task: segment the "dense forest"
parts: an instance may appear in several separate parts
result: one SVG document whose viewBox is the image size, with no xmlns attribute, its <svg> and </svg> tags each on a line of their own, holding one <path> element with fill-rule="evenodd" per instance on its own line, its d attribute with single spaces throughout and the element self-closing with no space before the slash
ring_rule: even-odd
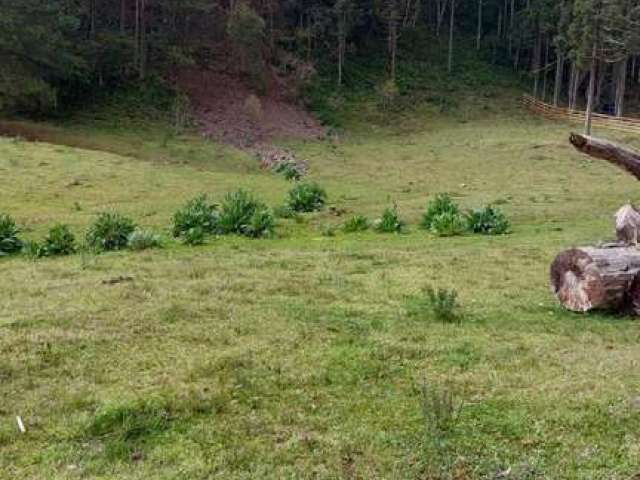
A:
<svg viewBox="0 0 640 480">
<path fill-rule="evenodd" d="M 628 83 L 638 78 L 640 2 L 633 0 L 254 0 L 21 0 L 0 0 L 0 53 L 3 61 L 0 70 L 0 110 L 7 112 L 43 112 L 82 101 L 88 92 L 102 91 L 153 77 L 165 77 L 180 67 L 193 66 L 227 70 L 243 75 L 257 90 L 268 88 L 269 72 L 274 71 L 305 81 L 321 64 L 339 87 L 348 81 L 349 62 L 355 58 L 386 58 L 386 88 L 393 93 L 401 48 L 412 48 L 412 38 L 430 36 L 446 53 L 448 71 L 455 69 L 458 40 L 463 38 L 493 64 L 508 66 L 530 79 L 534 96 L 575 108 L 597 109 L 623 116 Z"/>
</svg>

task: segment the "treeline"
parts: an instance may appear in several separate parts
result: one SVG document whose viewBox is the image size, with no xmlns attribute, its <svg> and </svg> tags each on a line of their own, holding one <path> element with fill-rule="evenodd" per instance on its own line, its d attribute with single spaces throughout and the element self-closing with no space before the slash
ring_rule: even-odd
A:
<svg viewBox="0 0 640 480">
<path fill-rule="evenodd" d="M 0 0 L 0 111 L 42 111 L 82 99 L 89 92 L 102 91 L 188 65 L 233 69 L 246 76 L 261 89 L 269 66 L 291 74 L 313 71 L 314 64 L 330 65 L 338 87 L 344 83 L 350 59 L 369 55 L 386 56 L 386 78 L 395 83 L 400 48 L 411 49 L 419 48 L 401 39 L 429 35 L 446 53 L 448 71 L 455 69 L 457 39 L 463 38 L 494 63 L 511 65 L 514 70 L 531 75 L 534 95 L 577 108 L 585 100 L 593 109 L 613 104 L 612 110 L 622 116 L 628 79 L 637 80 L 638 73 L 640 0 L 184 0 Z"/>
</svg>

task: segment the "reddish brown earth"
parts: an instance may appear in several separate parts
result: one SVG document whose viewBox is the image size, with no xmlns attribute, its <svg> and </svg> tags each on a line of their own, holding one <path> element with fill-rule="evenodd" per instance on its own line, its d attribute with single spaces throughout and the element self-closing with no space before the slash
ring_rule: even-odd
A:
<svg viewBox="0 0 640 480">
<path fill-rule="evenodd" d="M 236 77 L 225 73 L 204 70 L 188 69 L 180 72 L 176 75 L 176 82 L 191 99 L 192 111 L 205 136 L 243 148 L 259 148 L 272 143 L 275 139 L 290 137 L 314 139 L 323 135 L 324 130 L 317 120 L 303 108 L 290 100 L 285 81 L 275 76 L 269 81 L 268 95 L 257 95 Z M 253 95 L 257 96 L 259 102 L 246 100 Z M 260 105 L 258 109 L 247 106 L 256 104 Z"/>
</svg>

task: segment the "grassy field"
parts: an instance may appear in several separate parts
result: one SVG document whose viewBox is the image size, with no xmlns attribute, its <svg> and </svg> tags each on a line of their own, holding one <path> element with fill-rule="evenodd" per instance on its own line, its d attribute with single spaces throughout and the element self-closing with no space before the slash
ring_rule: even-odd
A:
<svg viewBox="0 0 640 480">
<path fill-rule="evenodd" d="M 579 316 L 562 311 L 548 291 L 548 265 L 563 248 L 611 237 L 613 211 L 624 201 L 638 198 L 636 182 L 613 168 L 574 153 L 566 142 L 570 126 L 550 123 L 510 109 L 473 115 L 438 117 L 427 112 L 389 127 L 352 128 L 345 136 L 315 143 L 289 143 L 311 165 L 311 178 L 326 187 L 332 204 L 349 212 L 339 219 L 328 211 L 281 222 L 275 239 L 218 238 L 199 248 L 170 243 L 166 249 L 31 261 L 23 256 L 0 261 L 0 478 L 113 479 L 395 478 L 628 479 L 640 474 L 640 323 L 603 315 Z M 217 198 L 238 187 L 249 188 L 273 207 L 282 203 L 290 183 L 258 168 L 255 159 L 187 136 L 166 138 L 157 130 L 130 132 L 77 126 L 48 130 L 51 140 L 110 152 L 0 138 L 1 211 L 11 213 L 25 229 L 25 238 L 40 238 L 55 222 L 67 222 L 79 236 L 98 212 L 111 207 L 163 232 L 168 229 L 173 210 L 201 191 Z M 466 208 L 497 201 L 512 219 L 514 232 L 509 236 L 436 238 L 416 227 L 431 195 L 447 191 Z M 459 326 L 407 316 L 407 299 L 426 285 L 457 289 L 462 307 Z M 322 230 L 358 212 L 374 217 L 394 201 L 411 227 L 404 236 L 368 233 L 322 236 Z M 461 406 L 457 421 L 442 431 L 433 430 L 431 392 L 450 392 Z M 20 435 L 14 417 L 23 418 L 27 432 Z"/>
</svg>

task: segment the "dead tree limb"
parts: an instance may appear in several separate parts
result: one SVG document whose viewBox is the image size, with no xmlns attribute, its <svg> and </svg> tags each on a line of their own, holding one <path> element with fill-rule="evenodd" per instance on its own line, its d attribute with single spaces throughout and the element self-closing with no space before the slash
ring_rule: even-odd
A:
<svg viewBox="0 0 640 480">
<path fill-rule="evenodd" d="M 600 139 L 594 137 L 571 133 L 570 138 L 571 144 L 580 152 L 592 157 L 605 160 L 625 170 L 636 178 L 640 180 L 640 152 L 625 146 L 620 145 L 606 140 Z"/>
</svg>

